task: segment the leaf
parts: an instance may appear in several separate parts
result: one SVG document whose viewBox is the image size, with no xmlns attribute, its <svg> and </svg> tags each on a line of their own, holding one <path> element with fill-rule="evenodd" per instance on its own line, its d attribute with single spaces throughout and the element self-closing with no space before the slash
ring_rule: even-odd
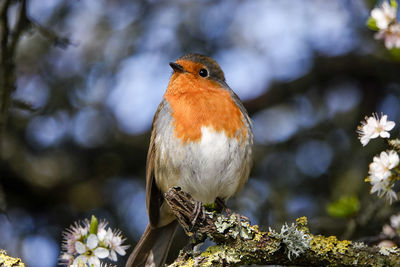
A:
<svg viewBox="0 0 400 267">
<path fill-rule="evenodd" d="M 389 50 L 391 58 L 395 61 L 400 61 L 400 48 L 391 48 L 393 49 Z"/>
<path fill-rule="evenodd" d="M 91 234 L 97 234 L 98 228 L 98 219 L 93 215 L 92 215 L 90 223 L 90 227 L 89 232 Z"/>
<path fill-rule="evenodd" d="M 398 4 L 396 0 L 390 0 L 390 5 L 397 10 L 398 6 Z"/>
<path fill-rule="evenodd" d="M 342 218 L 347 218 L 353 215 L 359 211 L 360 205 L 358 198 L 355 196 L 342 196 L 340 199 L 334 202 L 329 203 L 326 208 L 328 214 L 333 217 Z"/>
<path fill-rule="evenodd" d="M 376 20 L 374 19 L 375 18 L 369 17 L 366 23 L 367 27 L 372 30 L 376 31 L 380 30 L 379 29 L 376 24 Z"/>
</svg>

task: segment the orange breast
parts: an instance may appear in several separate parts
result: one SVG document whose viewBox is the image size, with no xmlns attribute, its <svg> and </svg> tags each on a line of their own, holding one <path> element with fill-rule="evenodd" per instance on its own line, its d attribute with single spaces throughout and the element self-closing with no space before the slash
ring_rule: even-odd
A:
<svg viewBox="0 0 400 267">
<path fill-rule="evenodd" d="M 218 82 L 201 78 L 194 78 L 190 73 L 185 74 L 173 74 L 171 80 L 164 98 L 169 102 L 173 119 L 175 135 L 185 143 L 199 141 L 201 137 L 201 127 L 205 126 L 212 127 L 215 131 L 220 132 L 224 131 L 228 137 L 240 139 L 246 137 L 247 133 L 242 114 L 227 90 L 222 89 Z"/>
</svg>

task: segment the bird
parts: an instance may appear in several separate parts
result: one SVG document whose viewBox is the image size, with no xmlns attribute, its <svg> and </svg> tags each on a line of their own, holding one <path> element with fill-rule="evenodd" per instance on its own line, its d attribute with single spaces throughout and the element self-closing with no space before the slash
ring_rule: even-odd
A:
<svg viewBox="0 0 400 267">
<path fill-rule="evenodd" d="M 197 201 L 207 204 L 213 204 L 217 199 L 225 201 L 238 192 L 244 185 L 248 179 L 252 163 L 253 141 L 252 124 L 248 114 L 239 98 L 226 83 L 224 73 L 218 63 L 210 57 L 199 54 L 187 54 L 169 63 L 173 71 L 165 93 L 154 116 L 146 166 L 146 203 L 149 219 L 149 223 L 144 233 L 126 263 L 126 267 L 163 266 L 166 260 L 178 223 L 172 212 L 163 198 L 163 194 L 173 187 L 180 187 L 182 191 L 188 193 Z"/>
</svg>

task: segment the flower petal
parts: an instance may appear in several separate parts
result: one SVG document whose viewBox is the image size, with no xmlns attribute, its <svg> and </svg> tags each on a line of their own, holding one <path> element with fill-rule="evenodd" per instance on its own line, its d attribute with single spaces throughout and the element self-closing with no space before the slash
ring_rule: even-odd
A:
<svg viewBox="0 0 400 267">
<path fill-rule="evenodd" d="M 371 18 L 372 16 L 375 20 L 379 21 L 378 20 L 384 19 L 384 15 L 383 11 L 379 8 L 374 8 L 371 12 Z"/>
<path fill-rule="evenodd" d="M 94 234 L 90 234 L 87 239 L 86 243 L 88 248 L 91 249 L 93 249 L 97 247 L 98 243 L 98 239 L 96 235 Z"/>
<path fill-rule="evenodd" d="M 388 189 L 386 193 L 387 194 L 386 197 L 389 201 L 391 205 L 392 201 L 393 203 L 393 200 L 397 200 L 398 199 L 397 194 L 394 190 L 390 189 Z"/>
<path fill-rule="evenodd" d="M 395 151 L 391 150 L 389 153 L 389 164 L 388 168 L 391 169 L 392 169 L 398 165 L 400 160 L 399 157 L 399 156 Z"/>
<path fill-rule="evenodd" d="M 103 241 L 107 233 L 108 232 L 104 229 L 99 229 L 97 234 L 98 240 Z"/>
<path fill-rule="evenodd" d="M 108 245 L 112 244 L 110 243 L 113 237 L 113 233 L 111 229 L 112 228 L 108 228 L 107 233 L 105 239 L 105 240 Z"/>
<path fill-rule="evenodd" d="M 395 122 L 391 121 L 389 121 L 385 124 L 384 129 L 385 131 L 389 131 L 393 129 L 395 126 Z"/>
<path fill-rule="evenodd" d="M 94 255 L 99 258 L 105 258 L 109 256 L 109 250 L 105 248 L 101 247 L 99 247 L 94 250 Z"/>
<path fill-rule="evenodd" d="M 76 242 L 75 243 L 75 247 L 76 251 L 80 254 L 84 254 L 86 251 L 86 247 L 82 242 L 78 241 Z"/>
<path fill-rule="evenodd" d="M 375 132 L 371 134 L 370 138 L 372 139 L 376 138 L 381 134 L 379 132 L 375 131 Z"/>
<path fill-rule="evenodd" d="M 389 138 L 390 136 L 390 135 L 387 131 L 384 131 L 380 132 L 380 137 L 385 138 Z"/>
<path fill-rule="evenodd" d="M 362 136 L 360 140 L 360 142 L 361 142 L 363 146 L 365 146 L 369 143 L 370 139 L 370 137 L 366 136 Z"/>
<path fill-rule="evenodd" d="M 88 260 L 88 259 L 85 255 L 81 255 L 79 256 L 74 260 L 73 264 L 77 266 L 79 266 L 80 263 L 83 264 L 81 263 L 86 264 Z"/>
<path fill-rule="evenodd" d="M 115 251 L 113 250 L 111 250 L 109 258 L 114 261 L 116 262 L 117 260 L 117 255 Z"/>
<path fill-rule="evenodd" d="M 126 253 L 123 247 L 119 246 L 115 247 L 115 250 L 119 255 L 124 256 Z"/>
<path fill-rule="evenodd" d="M 91 256 L 90 258 L 89 256 L 88 262 L 89 266 L 92 267 L 100 267 L 100 262 L 99 258 L 95 256 Z"/>
<path fill-rule="evenodd" d="M 383 165 L 387 166 L 389 163 L 389 156 L 386 151 L 384 151 L 380 153 L 380 161 L 381 161 Z"/>
</svg>

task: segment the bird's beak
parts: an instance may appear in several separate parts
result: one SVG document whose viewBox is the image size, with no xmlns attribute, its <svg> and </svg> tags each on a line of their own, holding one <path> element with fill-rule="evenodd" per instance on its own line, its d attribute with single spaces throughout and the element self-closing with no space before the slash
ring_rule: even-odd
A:
<svg viewBox="0 0 400 267">
<path fill-rule="evenodd" d="M 172 68 L 174 72 L 184 72 L 184 70 L 182 66 L 182 65 L 172 62 L 169 63 L 169 64 Z"/>
</svg>

